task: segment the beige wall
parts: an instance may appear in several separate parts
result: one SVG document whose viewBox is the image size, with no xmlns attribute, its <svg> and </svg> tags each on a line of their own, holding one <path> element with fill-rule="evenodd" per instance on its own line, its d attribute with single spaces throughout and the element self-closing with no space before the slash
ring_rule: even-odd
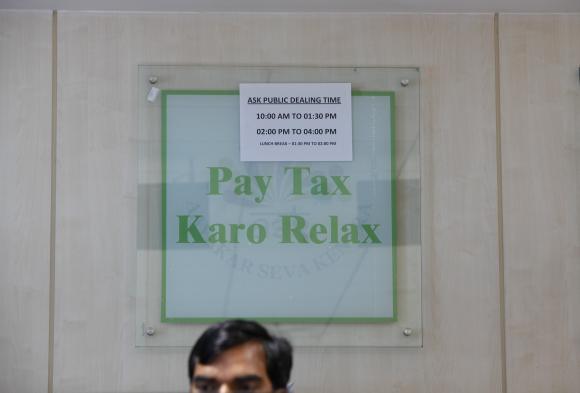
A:
<svg viewBox="0 0 580 393">
<path fill-rule="evenodd" d="M 347 357 L 339 351 L 298 351 L 295 374 L 298 392 L 378 392 L 391 382 L 402 391 L 453 391 L 472 383 L 464 392 L 497 392 L 500 384 L 500 363 L 496 187 L 493 16 L 327 15 L 124 15 L 65 13 L 59 16 L 59 160 L 57 198 L 56 282 L 55 388 L 58 392 L 179 390 L 187 385 L 184 368 L 187 352 L 179 349 L 168 351 L 134 349 L 134 339 L 135 223 L 137 111 L 137 64 L 200 64 L 416 65 L 421 67 L 424 128 L 424 216 L 427 233 L 423 246 L 425 281 L 424 350 L 370 352 L 352 349 Z M 83 353 L 96 353 L 100 356 L 81 361 Z"/>
<path fill-rule="evenodd" d="M 502 147 L 504 206 L 507 370 L 508 393 L 576 392 L 580 390 L 580 87 L 578 71 L 580 64 L 580 15 L 527 16 L 507 15 L 501 17 Z"/>
<path fill-rule="evenodd" d="M 48 380 L 49 273 L 50 259 L 51 167 L 51 43 L 52 19 L 51 12 L 30 12 L 0 11 L 0 270 L 0 392 L 42 392 L 47 390 Z"/>
<path fill-rule="evenodd" d="M 580 384 L 576 373 L 580 351 L 579 144 L 580 94 L 575 68 L 580 63 L 578 46 L 579 16 L 501 16 L 500 21 L 500 48 L 502 155 L 497 156 L 494 15 L 278 14 L 120 14 L 65 12 L 58 15 L 58 65 L 55 278 L 54 391 L 63 393 L 184 391 L 187 384 L 185 369 L 186 349 L 134 348 L 136 249 L 137 64 L 255 64 L 420 66 L 422 79 L 423 303 L 424 348 L 403 350 L 298 350 L 294 378 L 299 392 L 502 392 L 501 243 L 498 222 L 504 222 L 505 260 L 507 392 L 575 392 Z M 48 326 L 48 258 L 40 263 L 35 256 L 49 256 L 50 172 L 50 72 L 50 14 L 1 12 L 0 17 L 0 65 L 11 72 L 22 72 L 23 64 L 45 65 L 34 74 L 46 82 L 46 105 L 39 101 L 33 117 L 39 124 L 31 137 L 41 151 L 33 158 L 42 180 L 20 167 L 7 171 L 8 158 L 1 154 L 3 184 L 23 184 L 14 194 L 3 191 L 2 246 L 17 251 L 18 269 L 34 269 L 35 279 L 0 276 L 2 314 L 10 317 L 0 322 L 0 391 L 46 391 L 46 384 L 30 385 L 14 371 L 31 366 L 28 358 L 10 357 L 4 345 L 17 355 L 27 351 L 28 328 L 36 322 Z M 27 123 L 2 104 L 0 109 L 13 123 L 1 123 L 2 153 L 7 140 L 15 147 L 10 154 L 29 154 L 30 140 L 13 138 L 7 128 Z M 38 375 L 47 376 L 48 338 L 45 330 L 34 333 L 41 349 L 33 357 Z M 26 226 L 16 232 L 12 220 L 38 223 L 36 238 L 46 241 L 19 249 Z M 28 193 L 43 220 L 27 211 L 14 208 Z M 35 49 L 26 56 L 36 56 L 4 63 L 4 54 L 23 51 L 27 44 Z M 40 295 L 37 303 L 31 295 L 18 304 L 18 293 L 33 285 Z M 44 24 L 47 30 L 35 38 L 26 36 Z M 33 94 L 40 94 L 42 84 L 30 79 Z M 503 191 L 503 216 L 498 204 L 498 191 Z M 28 312 L 39 321 L 18 318 Z M 16 21 L 29 19 L 34 28 Z M 499 157 L 504 164 L 498 181 Z M 7 90 L 1 90 L 0 97 L 5 103 Z M 7 49 L 2 42 L 17 42 Z"/>
</svg>

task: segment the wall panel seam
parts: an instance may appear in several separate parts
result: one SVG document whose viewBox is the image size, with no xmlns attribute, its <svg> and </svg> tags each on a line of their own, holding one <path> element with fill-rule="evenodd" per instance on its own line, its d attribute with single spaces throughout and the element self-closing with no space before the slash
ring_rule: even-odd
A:
<svg viewBox="0 0 580 393">
<path fill-rule="evenodd" d="M 58 15 L 56 10 L 52 11 L 52 72 L 51 95 L 51 173 L 50 191 L 51 193 L 50 212 L 50 251 L 49 296 L 49 301 L 48 356 L 48 380 L 47 389 L 48 393 L 53 393 L 54 371 L 54 344 L 55 300 L 55 266 L 56 212 L 56 184 L 57 120 L 57 39 Z"/>
<path fill-rule="evenodd" d="M 494 19 L 494 39 L 495 61 L 495 84 L 496 128 L 496 160 L 497 182 L 497 201 L 498 233 L 498 275 L 500 322 L 501 379 L 501 388 L 503 393 L 507 393 L 507 365 L 506 342 L 505 283 L 504 248 L 503 223 L 503 198 L 502 177 L 501 120 L 501 70 L 500 31 L 499 14 L 495 12 Z"/>
</svg>

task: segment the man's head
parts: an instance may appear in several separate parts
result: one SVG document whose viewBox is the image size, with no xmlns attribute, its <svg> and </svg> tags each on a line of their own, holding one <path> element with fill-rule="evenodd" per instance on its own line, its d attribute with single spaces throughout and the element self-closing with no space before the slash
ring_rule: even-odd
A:
<svg viewBox="0 0 580 393">
<path fill-rule="evenodd" d="M 209 327 L 196 342 L 190 354 L 188 369 L 192 392 L 244 392 L 259 393 L 277 391 L 285 391 L 289 380 L 292 363 L 292 347 L 286 339 L 270 335 L 264 327 L 254 321 L 236 320 L 231 320 Z"/>
</svg>

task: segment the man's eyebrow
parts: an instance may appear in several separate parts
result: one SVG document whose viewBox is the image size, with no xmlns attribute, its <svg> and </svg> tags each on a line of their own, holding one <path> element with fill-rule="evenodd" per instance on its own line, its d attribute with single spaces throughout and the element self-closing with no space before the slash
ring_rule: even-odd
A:
<svg viewBox="0 0 580 393">
<path fill-rule="evenodd" d="M 260 382 L 264 379 L 263 378 L 256 374 L 252 374 L 248 375 L 241 376 L 234 378 L 234 382 L 237 383 L 245 383 L 256 382 Z"/>
</svg>

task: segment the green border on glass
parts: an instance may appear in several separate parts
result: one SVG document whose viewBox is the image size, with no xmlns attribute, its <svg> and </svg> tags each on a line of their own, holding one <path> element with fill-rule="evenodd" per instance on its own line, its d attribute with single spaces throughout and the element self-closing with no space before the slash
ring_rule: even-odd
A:
<svg viewBox="0 0 580 393">
<path fill-rule="evenodd" d="M 251 318 L 262 323 L 338 323 L 342 324 L 381 323 L 395 322 L 398 320 L 397 273 L 396 243 L 397 239 L 396 212 L 396 183 L 395 134 L 396 118 L 395 93 L 391 91 L 353 91 L 351 96 L 389 96 L 390 106 L 391 183 L 391 229 L 392 237 L 391 241 L 392 259 L 393 317 L 267 317 Z M 225 318 L 206 317 L 194 318 L 190 317 L 182 318 L 170 318 L 166 316 L 166 197 L 167 155 L 167 96 L 172 95 L 239 95 L 239 90 L 161 90 L 162 114 L 161 118 L 162 124 L 162 142 L 161 151 L 162 173 L 161 217 L 162 221 L 162 285 L 161 308 L 161 323 L 198 323 L 203 324 L 220 322 Z M 232 316 L 227 319 L 236 318 Z"/>
</svg>

